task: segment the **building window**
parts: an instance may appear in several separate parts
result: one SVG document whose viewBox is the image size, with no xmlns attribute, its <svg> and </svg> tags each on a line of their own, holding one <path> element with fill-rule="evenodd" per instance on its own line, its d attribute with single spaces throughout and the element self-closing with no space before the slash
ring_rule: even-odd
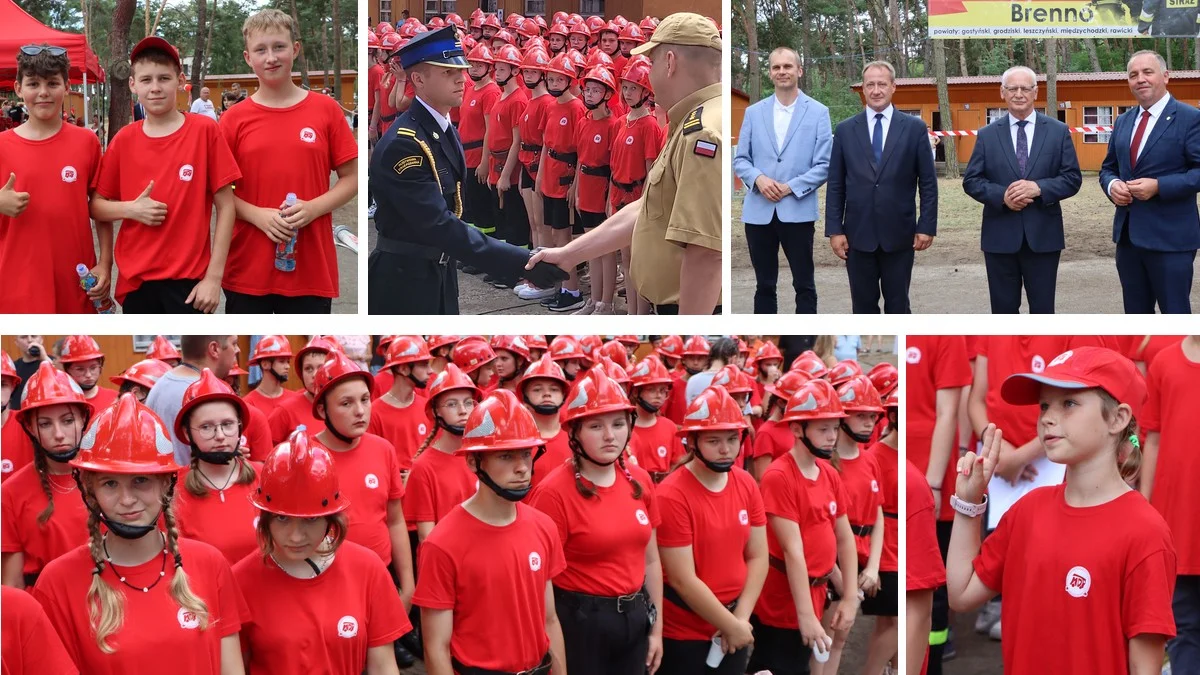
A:
<svg viewBox="0 0 1200 675">
<path fill-rule="evenodd" d="M 427 20 L 437 14 L 438 14 L 438 7 L 439 3 L 438 0 L 425 0 L 424 7 L 424 15 Z"/>
<path fill-rule="evenodd" d="M 545 0 L 525 0 L 525 15 L 530 17 L 540 15 L 545 16 Z"/>
<path fill-rule="evenodd" d="M 1006 108 L 988 108 L 986 116 L 986 124 L 990 124 L 998 120 L 1008 112 Z"/>
<path fill-rule="evenodd" d="M 391 0 L 380 0 L 380 14 L 379 21 L 390 23 L 392 22 L 392 17 Z"/>
<path fill-rule="evenodd" d="M 1112 106 L 1084 106 L 1083 126 L 1112 126 L 1114 118 Z M 1104 133 L 1084 134 L 1083 141 L 1086 144 L 1108 144 L 1110 134 L 1106 132 Z M 1122 111 L 1129 108 L 1123 107 Z"/>
<path fill-rule="evenodd" d="M 897 111 L 914 117 L 921 120 L 921 110 L 899 110 Z"/>
<path fill-rule="evenodd" d="M 586 16 L 595 15 L 604 16 L 604 0 L 580 0 L 580 14 Z"/>
<path fill-rule="evenodd" d="M 157 336 L 155 335 L 133 335 L 133 351 L 143 353 L 148 351 L 152 343 Z M 181 336 L 177 335 L 163 335 L 169 342 L 179 350 L 181 347 Z"/>
<path fill-rule="evenodd" d="M 456 0 L 442 0 L 441 5 L 441 12 L 443 16 L 447 14 L 456 12 Z"/>
</svg>

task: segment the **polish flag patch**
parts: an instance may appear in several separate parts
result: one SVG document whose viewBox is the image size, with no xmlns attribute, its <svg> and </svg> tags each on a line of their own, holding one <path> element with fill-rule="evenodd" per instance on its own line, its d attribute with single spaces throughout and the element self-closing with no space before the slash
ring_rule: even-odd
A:
<svg viewBox="0 0 1200 675">
<path fill-rule="evenodd" d="M 717 143 L 700 140 L 696 140 L 694 147 L 694 154 L 711 158 L 716 156 L 717 149 Z"/>
</svg>

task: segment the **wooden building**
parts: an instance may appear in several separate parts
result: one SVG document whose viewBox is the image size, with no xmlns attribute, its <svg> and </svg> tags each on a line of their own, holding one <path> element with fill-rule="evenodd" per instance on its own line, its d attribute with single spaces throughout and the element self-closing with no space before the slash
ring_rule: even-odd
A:
<svg viewBox="0 0 1200 675">
<path fill-rule="evenodd" d="M 488 12 L 499 12 L 502 17 L 514 12 L 528 16 L 542 15 L 548 18 L 557 12 L 578 13 L 586 17 L 594 14 L 609 18 L 620 15 L 635 22 L 646 16 L 664 17 L 672 13 L 683 11 L 695 12 L 720 19 L 721 5 L 719 0 L 558 0 L 513 0 L 507 3 L 502 0 L 403 0 L 367 0 L 369 25 L 373 27 L 383 20 L 394 24 L 403 21 L 403 11 L 425 23 L 433 17 L 455 12 L 466 19 L 476 7 Z"/>
<path fill-rule="evenodd" d="M 219 109 L 222 94 L 232 88 L 233 83 L 237 82 L 242 90 L 252 93 L 258 89 L 257 79 L 253 73 L 240 74 L 206 75 L 203 85 L 210 89 L 210 97 Z M 341 106 L 349 112 L 356 108 L 356 89 L 357 71 L 343 69 L 341 76 Z M 336 75 L 333 71 L 309 70 L 308 75 L 310 88 L 318 92 L 324 87 L 328 87 L 332 92 L 334 79 Z M 180 92 L 180 101 L 186 110 L 190 107 L 191 101 L 190 92 Z M 300 72 L 292 72 L 292 78 L 297 86 L 302 86 L 303 80 Z"/>
<path fill-rule="evenodd" d="M 1127 74 L 1123 72 L 1061 73 L 1057 76 L 1058 119 L 1070 127 L 1111 126 L 1118 115 L 1136 104 L 1127 84 Z M 978 130 L 1006 113 L 1006 107 L 1000 95 L 1000 76 L 948 77 L 952 130 Z M 934 78 L 898 78 L 893 102 L 898 110 L 920 117 L 930 128 L 941 129 L 941 117 L 938 107 L 936 84 Z M 1081 168 L 1086 171 L 1099 171 L 1106 153 L 1109 133 L 1071 133 Z M 1200 71 L 1172 71 L 1168 88 L 1175 98 L 1194 106 L 1200 103 Z M 973 136 L 957 136 L 956 140 L 957 160 L 963 167 L 968 162 L 975 143 Z M 1045 113 L 1045 76 L 1039 75 L 1037 111 Z M 939 143 L 936 160 L 945 162 L 945 146 Z M 851 86 L 862 97 L 862 87 L 860 82 Z"/>
</svg>

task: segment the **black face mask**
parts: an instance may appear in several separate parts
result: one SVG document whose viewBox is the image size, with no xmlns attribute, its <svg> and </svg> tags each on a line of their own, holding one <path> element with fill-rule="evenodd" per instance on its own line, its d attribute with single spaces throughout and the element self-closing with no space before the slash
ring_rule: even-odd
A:
<svg viewBox="0 0 1200 675">
<path fill-rule="evenodd" d="M 853 432 L 843 419 L 840 425 L 841 430 L 858 443 L 865 443 L 869 442 L 871 436 L 871 432 L 860 434 Z"/>
<path fill-rule="evenodd" d="M 550 89 L 548 86 L 547 90 L 549 94 L 556 98 L 561 97 L 566 91 L 566 89 Z M 569 375 L 567 379 L 571 379 Z"/>
<path fill-rule="evenodd" d="M 801 422 L 802 431 L 801 440 L 810 453 L 819 459 L 830 460 L 834 453 L 833 449 L 825 450 L 814 445 L 807 437 L 807 422 Z"/>
<path fill-rule="evenodd" d="M 72 449 L 62 453 L 53 453 L 44 449 L 41 450 L 47 457 L 54 461 L 62 463 L 68 462 L 76 457 L 80 450 L 79 446 L 77 445 Z"/>
<path fill-rule="evenodd" d="M 212 464 L 227 465 L 234 461 L 240 453 L 237 451 L 214 451 L 210 452 L 200 451 L 193 443 L 192 448 L 192 457 L 199 459 L 201 461 Z"/>
<path fill-rule="evenodd" d="M 726 462 L 712 462 L 706 459 L 702 454 L 697 451 L 694 456 L 698 459 L 710 470 L 716 473 L 727 473 L 731 471 L 737 460 L 730 460 Z"/>
<path fill-rule="evenodd" d="M 637 405 L 648 413 L 655 414 L 661 409 L 661 405 L 653 405 L 645 401 L 642 397 L 638 396 L 636 400 Z"/>
<path fill-rule="evenodd" d="M 584 103 L 585 107 L 589 110 L 594 110 L 598 108 L 608 100 L 601 101 L 600 103 L 592 104 L 588 103 L 585 98 Z"/>
<path fill-rule="evenodd" d="M 116 522 L 108 518 L 102 511 L 88 503 L 87 507 L 89 511 L 93 512 L 111 533 L 123 539 L 134 540 L 142 538 L 156 529 L 158 518 L 156 517 L 154 521 L 147 525 L 132 525 Z M 170 485 L 168 489 L 166 498 L 169 503 L 172 499 L 178 475 L 172 474 L 170 478 Z M 73 474 L 77 486 L 82 494 L 84 490 L 79 469 L 74 469 Z"/>
<path fill-rule="evenodd" d="M 688 376 L 693 376 L 698 374 L 704 370 L 702 369 L 694 369 L 685 365 L 684 366 L 684 370 L 690 375 Z"/>
<path fill-rule="evenodd" d="M 89 385 L 84 385 L 77 382 L 76 384 L 79 386 L 82 391 L 86 392 L 90 391 L 96 387 L 98 383 L 93 383 Z"/>
</svg>

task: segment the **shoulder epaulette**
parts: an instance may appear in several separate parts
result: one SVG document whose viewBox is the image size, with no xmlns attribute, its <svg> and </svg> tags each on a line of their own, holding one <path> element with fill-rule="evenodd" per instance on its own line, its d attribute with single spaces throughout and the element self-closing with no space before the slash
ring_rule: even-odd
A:
<svg viewBox="0 0 1200 675">
<path fill-rule="evenodd" d="M 703 107 L 702 105 L 691 111 L 685 119 L 682 126 L 682 134 L 689 134 L 698 131 L 703 128 L 701 118 Z"/>
</svg>

